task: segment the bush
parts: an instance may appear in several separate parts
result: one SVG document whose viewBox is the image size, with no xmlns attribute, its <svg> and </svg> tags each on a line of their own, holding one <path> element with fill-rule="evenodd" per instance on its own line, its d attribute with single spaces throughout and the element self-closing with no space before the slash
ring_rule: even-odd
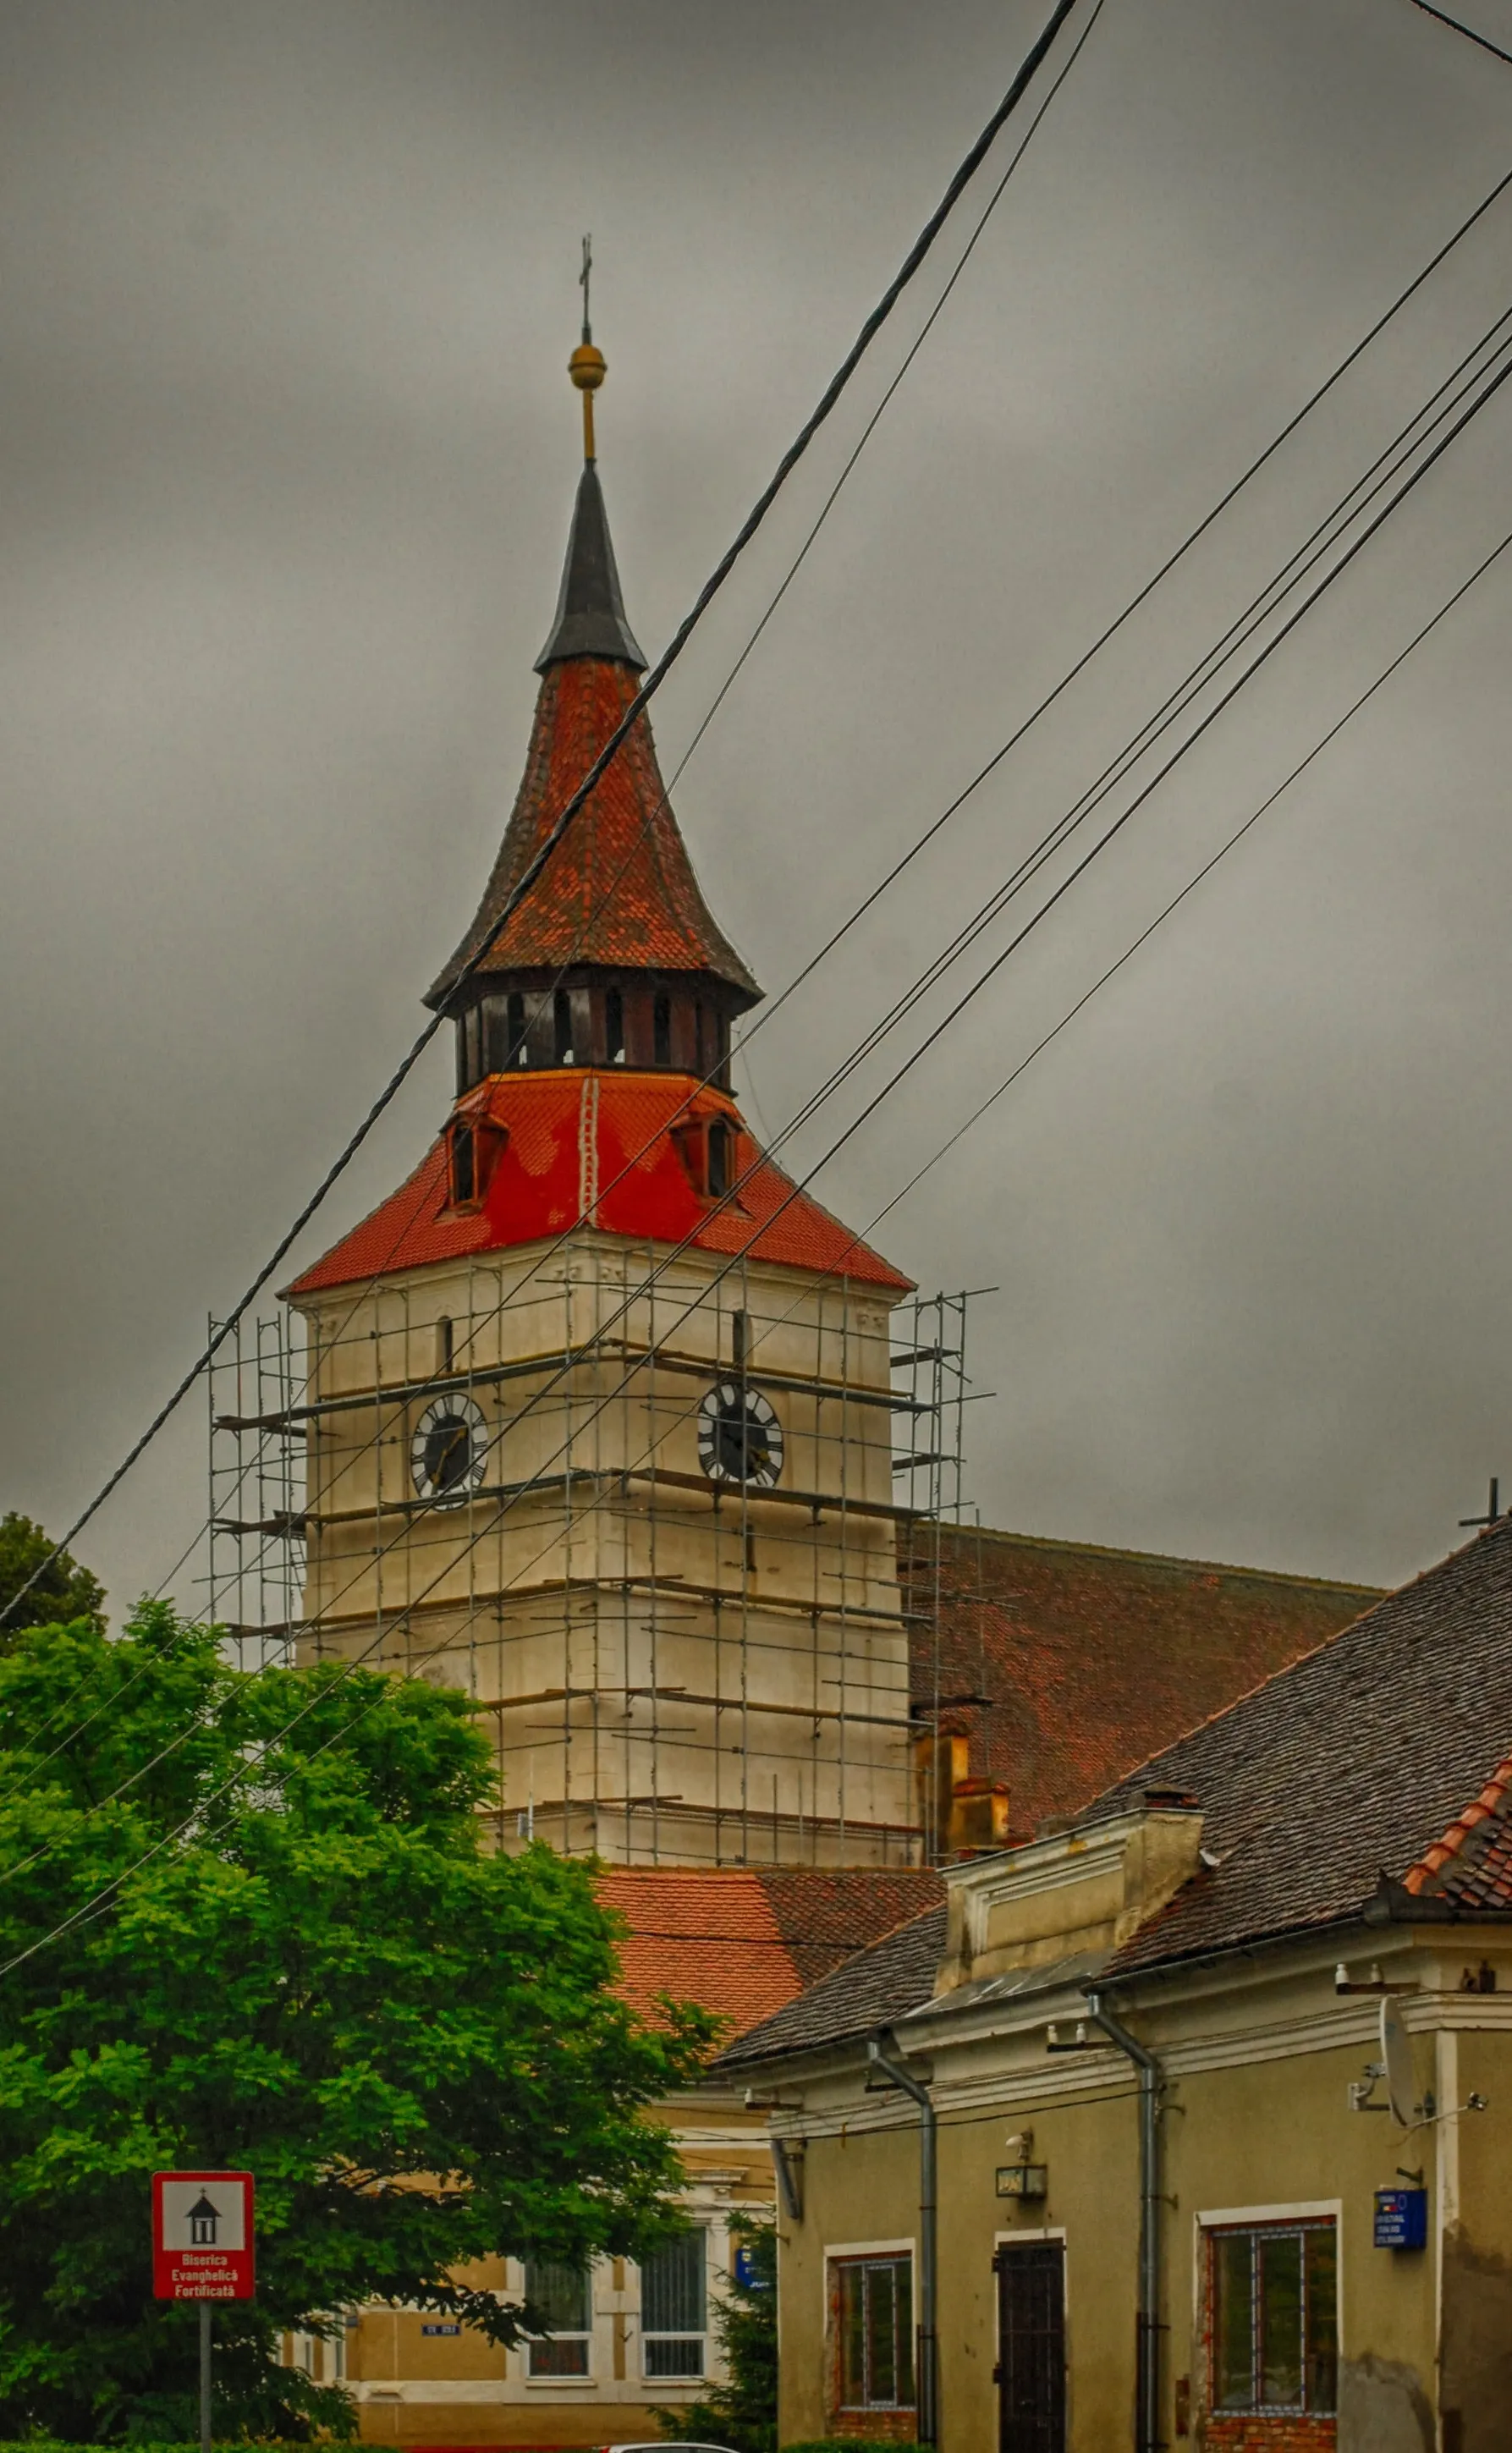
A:
<svg viewBox="0 0 1512 2453">
<path fill-rule="evenodd" d="M 869 2448 L 886 2447 L 886 2453 L 937 2453 L 937 2448 L 915 2443 L 875 2439 L 860 2436 L 829 2440 L 811 2440 L 784 2446 L 781 2453 L 869 2453 Z"/>
</svg>

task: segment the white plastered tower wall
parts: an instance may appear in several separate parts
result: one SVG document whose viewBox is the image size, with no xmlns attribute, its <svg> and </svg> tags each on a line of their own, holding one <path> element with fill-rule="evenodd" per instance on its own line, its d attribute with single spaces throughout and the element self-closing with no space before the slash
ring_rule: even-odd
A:
<svg viewBox="0 0 1512 2453">
<path fill-rule="evenodd" d="M 570 1237 L 296 1299 L 308 1339 L 306 1517 L 308 1562 L 298 1657 L 362 1658 L 463 1688 L 493 1718 L 503 1783 L 499 1844 L 511 1847 L 531 1832 L 565 1850 L 628 1864 L 900 1864 L 918 1857 L 905 1609 L 896 1571 L 889 1288 L 582 1231 Z M 769 1404 L 782 1429 L 782 1472 L 772 1486 L 709 1480 L 700 1456 L 699 1404 L 730 1378 Z M 437 1499 L 416 1485 L 415 1440 L 438 1402 L 464 1411 L 476 1429 L 468 1488 Z"/>
</svg>

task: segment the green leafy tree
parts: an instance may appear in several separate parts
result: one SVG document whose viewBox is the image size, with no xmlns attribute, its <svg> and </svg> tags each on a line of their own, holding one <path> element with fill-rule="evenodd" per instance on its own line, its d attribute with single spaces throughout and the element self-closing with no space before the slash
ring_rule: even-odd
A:
<svg viewBox="0 0 1512 2453">
<path fill-rule="evenodd" d="M 419 1681 L 324 1666 L 243 1675 L 165 1605 L 143 1605 L 116 1643 L 87 1620 L 26 1634 L 0 1670 L 0 2435 L 104 2440 L 193 2435 L 196 2311 L 151 2299 L 149 2177 L 155 2168 L 249 2168 L 257 2184 L 258 2299 L 216 2309 L 218 2433 L 351 2433 L 349 2398 L 274 2361 L 281 2330 L 339 2331 L 342 2311 L 365 2301 L 403 2301 L 477 2327 L 497 2344 L 519 2339 L 522 2311 L 489 2287 L 504 2251 L 569 2264 L 597 2252 L 640 2255 L 677 2228 L 667 2194 L 681 2180 L 670 2137 L 644 2109 L 694 2076 L 712 2034 L 705 2013 L 674 2007 L 650 2030 L 617 1997 L 613 1925 L 593 1898 L 591 1868 L 534 1847 L 511 1859 L 487 1849 L 480 1809 L 495 1800 L 491 1752 L 466 1697 Z"/>
<path fill-rule="evenodd" d="M 747 2212 L 733 2214 L 729 2229 L 738 2250 L 745 2250 L 735 2271 L 722 2284 L 712 2311 L 713 2326 L 726 2370 L 726 2379 L 691 2405 L 658 2411 L 657 2418 L 666 2439 L 727 2446 L 731 2453 L 776 2453 L 778 2355 L 775 2227 L 769 2220 Z"/>
<path fill-rule="evenodd" d="M 42 1526 L 14 1510 L 0 1518 L 0 1650 L 10 1651 L 21 1632 L 30 1627 L 84 1619 L 98 1631 L 103 1631 L 105 1592 L 95 1577 L 64 1551 L 50 1559 L 52 1543 Z M 40 1566 L 41 1573 L 24 1600 L 17 1599 Z"/>
</svg>

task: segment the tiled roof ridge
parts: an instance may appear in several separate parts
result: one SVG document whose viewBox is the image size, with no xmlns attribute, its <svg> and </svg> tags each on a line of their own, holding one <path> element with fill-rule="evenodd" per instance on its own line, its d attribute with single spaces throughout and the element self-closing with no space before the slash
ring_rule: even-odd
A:
<svg viewBox="0 0 1512 2453">
<path fill-rule="evenodd" d="M 1434 1843 L 1402 1878 L 1403 1889 L 1421 1895 L 1450 1862 L 1458 1858 L 1474 1832 L 1489 1819 L 1506 1819 L 1508 1791 L 1512 1786 L 1512 1756 L 1504 1757 L 1488 1782 Z"/>
<path fill-rule="evenodd" d="M 1241 1579 L 1310 1590 L 1383 1597 L 1390 1588 L 1352 1581 L 1308 1576 L 1286 1570 L 1251 1566 L 1184 1555 L 1143 1552 L 1128 1548 L 1046 1535 L 1037 1535 L 985 1526 L 945 1526 L 943 1530 L 965 1545 L 974 1538 L 1033 1549 L 1087 1556 L 1138 1565 L 1197 1569 Z"/>
</svg>

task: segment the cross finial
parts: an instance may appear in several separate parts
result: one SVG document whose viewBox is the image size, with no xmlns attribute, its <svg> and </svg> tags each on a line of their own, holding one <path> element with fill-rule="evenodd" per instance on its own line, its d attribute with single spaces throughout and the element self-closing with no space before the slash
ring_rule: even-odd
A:
<svg viewBox="0 0 1512 2453">
<path fill-rule="evenodd" d="M 583 237 L 583 261 L 579 280 L 584 295 L 582 341 L 567 362 L 570 379 L 583 395 L 585 462 L 592 466 L 596 457 L 593 419 L 593 393 L 603 382 L 606 370 L 605 358 L 592 343 L 589 309 L 589 289 L 592 259 L 590 234 Z"/>
<path fill-rule="evenodd" d="M 1497 1522 L 1501 1512 L 1499 1503 L 1499 1478 L 1491 1477 L 1489 1484 L 1488 1505 L 1486 1514 L 1459 1521 L 1460 1528 L 1485 1527 Z"/>
</svg>

